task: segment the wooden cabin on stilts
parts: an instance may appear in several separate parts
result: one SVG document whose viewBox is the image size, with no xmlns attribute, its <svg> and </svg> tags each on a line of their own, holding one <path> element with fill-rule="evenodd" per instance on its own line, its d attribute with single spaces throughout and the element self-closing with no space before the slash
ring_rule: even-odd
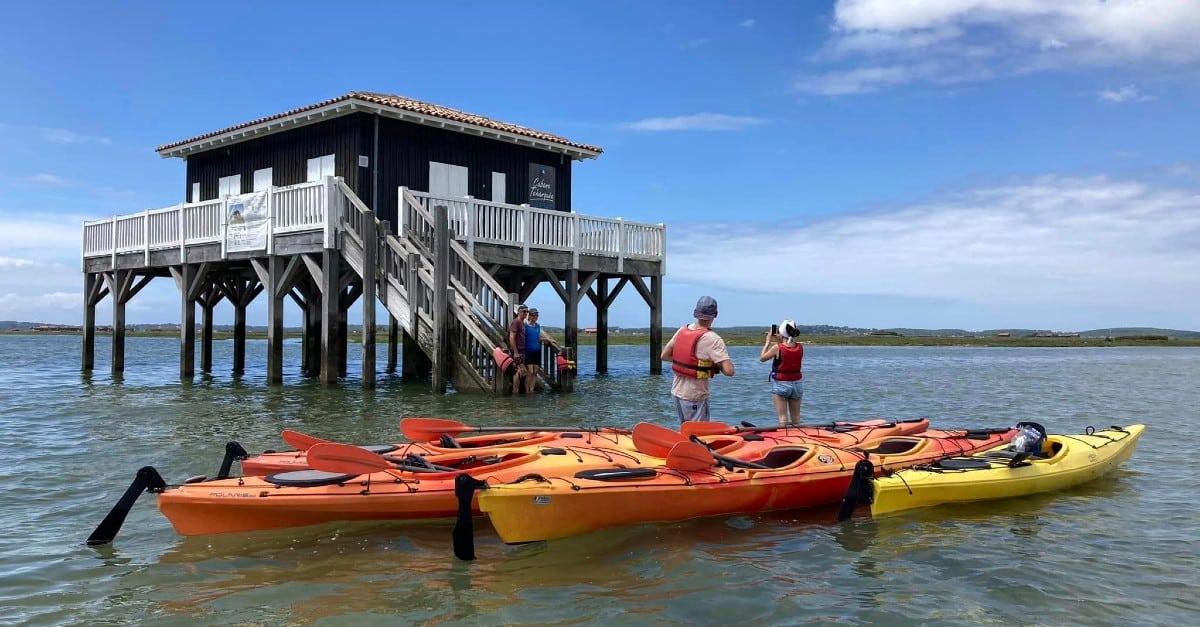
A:
<svg viewBox="0 0 1200 627">
<path fill-rule="evenodd" d="M 665 226 L 577 214 L 571 203 L 572 163 L 598 157 L 602 149 L 546 133 L 398 96 L 355 91 L 344 96 L 160 147 L 160 156 L 184 158 L 187 164 L 187 203 L 87 222 L 83 226 L 84 311 L 82 369 L 95 368 L 95 308 L 110 296 L 113 310 L 111 370 L 124 371 L 126 306 L 154 277 L 172 277 L 180 293 L 180 378 L 195 376 L 196 308 L 200 305 L 200 370 L 211 372 L 214 309 L 224 300 L 234 309 L 233 373 L 246 370 L 246 308 L 262 294 L 267 298 L 267 382 L 283 382 L 284 304 L 290 299 L 303 313 L 300 372 L 332 385 L 347 374 L 348 309 L 362 303 L 362 386 L 376 385 L 377 305 L 387 311 L 387 369 L 411 378 L 431 380 L 434 390 L 507 392 L 512 380 L 497 371 L 492 349 L 507 345 L 506 332 L 516 307 L 544 283 L 551 285 L 564 304 L 565 350 L 577 350 L 581 302 L 596 307 L 596 371 L 607 371 L 608 308 L 623 288 L 630 284 L 650 306 L 649 370 L 661 373 L 662 323 L 662 278 L 665 272 Z M 575 377 L 546 353 L 543 369 L 552 388 L 572 391 Z"/>
</svg>

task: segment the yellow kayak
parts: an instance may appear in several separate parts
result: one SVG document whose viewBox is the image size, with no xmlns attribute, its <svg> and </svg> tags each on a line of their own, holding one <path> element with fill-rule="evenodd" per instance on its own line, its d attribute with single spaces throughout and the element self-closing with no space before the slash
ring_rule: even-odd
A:
<svg viewBox="0 0 1200 627">
<path fill-rule="evenodd" d="M 874 517 L 916 508 L 945 504 L 1016 497 L 1061 489 L 1087 482 L 1109 472 L 1131 456 L 1145 426 L 1136 424 L 1124 428 L 1116 427 L 1078 435 L 1048 435 L 1043 450 L 1044 457 L 1015 455 L 1004 446 L 970 456 L 951 458 L 922 466 L 903 470 L 873 480 L 871 512 Z"/>
</svg>

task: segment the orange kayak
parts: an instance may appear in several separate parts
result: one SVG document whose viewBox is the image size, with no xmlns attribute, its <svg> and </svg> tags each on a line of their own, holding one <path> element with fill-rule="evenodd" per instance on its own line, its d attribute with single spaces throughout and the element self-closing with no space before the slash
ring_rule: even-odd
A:
<svg viewBox="0 0 1200 627">
<path fill-rule="evenodd" d="M 363 446 L 367 450 L 389 457 L 403 457 L 409 454 L 433 455 L 453 453 L 461 449 L 477 450 L 534 445 L 615 447 L 637 452 L 626 429 L 608 428 L 544 431 L 506 431 L 507 427 L 496 427 L 500 431 L 456 438 L 453 434 L 480 430 L 447 419 L 406 417 L 401 422 L 401 431 L 415 441 Z M 727 434 L 739 436 L 733 443 L 758 436 L 769 442 L 785 442 L 800 436 L 821 440 L 836 445 L 851 446 L 867 440 L 886 436 L 918 433 L 926 430 L 930 424 L 927 418 L 892 422 L 877 420 L 782 428 L 736 427 L 714 422 L 688 422 L 680 428 L 685 435 L 717 436 Z M 275 473 L 309 468 L 306 448 L 323 440 L 292 431 L 284 431 L 284 439 L 300 450 L 269 452 L 241 458 L 242 475 L 263 476 Z"/>
<path fill-rule="evenodd" d="M 587 446 L 558 447 L 540 445 L 515 448 L 495 448 L 484 451 L 461 450 L 453 453 L 423 456 L 414 454 L 397 457 L 388 470 L 365 474 L 341 473 L 307 469 L 276 473 L 266 476 L 212 480 L 167 487 L 157 494 L 158 508 L 180 535 L 198 535 L 304 526 L 335 521 L 424 519 L 454 516 L 458 506 L 453 493 L 455 476 L 466 474 L 495 483 L 514 481 L 529 473 L 561 473 L 588 468 L 644 465 L 658 460 L 615 447 Z"/>
<path fill-rule="evenodd" d="M 525 476 L 503 484 L 490 483 L 477 494 L 479 508 L 485 513 L 504 542 L 517 543 L 555 539 L 605 528 L 636 523 L 677 521 L 700 517 L 812 507 L 837 503 L 845 497 L 858 462 L 867 460 L 870 474 L 931 462 L 943 457 L 993 448 L 1011 440 L 1016 430 L 982 430 L 978 432 L 931 431 L 924 434 L 881 437 L 865 441 L 852 448 L 840 447 L 819 440 L 782 436 L 770 441 L 747 441 L 742 450 L 705 461 L 703 453 L 689 463 L 679 462 L 679 447 L 686 447 L 691 441 L 675 444 L 665 463 L 653 467 L 653 475 L 624 476 L 601 480 L 571 472 Z"/>
<path fill-rule="evenodd" d="M 451 454 L 458 452 L 540 445 L 553 446 L 591 446 L 633 449 L 628 430 L 603 428 L 587 431 L 512 431 L 455 438 L 448 436 L 434 440 L 363 446 L 362 448 L 384 456 L 402 458 L 410 454 L 427 455 Z M 242 473 L 247 476 L 263 476 L 281 472 L 309 469 L 306 446 L 304 449 L 278 452 L 267 452 L 241 459 Z"/>
</svg>

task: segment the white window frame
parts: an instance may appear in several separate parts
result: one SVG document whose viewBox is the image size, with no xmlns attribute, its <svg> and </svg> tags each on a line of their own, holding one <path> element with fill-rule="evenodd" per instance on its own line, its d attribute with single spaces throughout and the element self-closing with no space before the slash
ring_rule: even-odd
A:
<svg viewBox="0 0 1200 627">
<path fill-rule="evenodd" d="M 253 176 L 253 186 L 252 191 L 256 192 L 267 191 L 273 186 L 273 168 L 272 167 L 255 170 Z"/>
<path fill-rule="evenodd" d="M 194 182 L 191 187 L 191 194 L 189 202 L 192 203 L 196 203 L 200 202 L 201 198 L 201 186 L 199 182 Z"/>
<path fill-rule="evenodd" d="M 430 161 L 429 182 L 429 193 L 434 196 L 448 198 L 461 198 L 469 195 L 469 171 L 468 167 Z"/>
<path fill-rule="evenodd" d="M 241 184 L 241 174 L 222 177 L 220 176 L 218 188 L 218 198 L 229 196 L 235 196 L 242 193 Z"/>
<path fill-rule="evenodd" d="M 327 176 L 336 176 L 335 170 L 336 163 L 334 154 L 330 154 L 312 158 L 307 160 L 307 171 L 306 182 L 317 182 L 322 180 Z"/>
</svg>

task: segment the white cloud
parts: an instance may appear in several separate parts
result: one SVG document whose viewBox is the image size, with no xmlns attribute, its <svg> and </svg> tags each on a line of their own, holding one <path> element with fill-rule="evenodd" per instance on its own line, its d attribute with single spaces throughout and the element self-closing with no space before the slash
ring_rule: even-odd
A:
<svg viewBox="0 0 1200 627">
<path fill-rule="evenodd" d="M 707 44 L 711 41 L 707 38 L 699 38 L 688 41 L 682 47 L 685 49 L 691 49 L 698 48 Z"/>
<path fill-rule="evenodd" d="M 686 131 L 690 130 L 713 131 L 723 131 L 738 130 L 763 124 L 767 121 L 761 118 L 746 116 L 738 116 L 710 113 L 700 113 L 691 115 L 668 117 L 658 117 L 622 124 L 622 128 L 640 131 Z"/>
<path fill-rule="evenodd" d="M 837 0 L 830 38 L 816 60 L 827 68 L 824 74 L 803 77 L 794 84 L 798 91 L 820 94 L 863 93 L 909 82 L 926 81 L 936 83 L 965 80 L 977 80 L 1032 71 L 1073 67 L 1121 67 L 1151 64 L 1182 65 L 1200 61 L 1200 12 L 1194 0 L 1055 0 L 941 0 L 934 2 L 887 0 Z M 870 72 L 862 77 L 860 87 L 851 91 L 822 89 L 825 84 L 860 70 L 877 70 L 882 66 L 901 67 L 924 64 L 937 71 L 878 74 L 880 80 L 872 84 Z"/>
<path fill-rule="evenodd" d="M 58 292 L 28 295 L 23 295 L 9 292 L 0 296 L 0 319 L 32 321 L 46 321 L 49 317 L 56 321 L 64 319 L 55 312 L 76 309 L 82 310 L 82 293 L 74 293 Z"/>
<path fill-rule="evenodd" d="M 68 144 L 97 143 L 106 145 L 112 143 L 108 137 L 85 135 L 66 129 L 40 127 L 37 130 L 43 139 L 53 143 Z"/>
<path fill-rule="evenodd" d="M 743 28 L 750 29 L 756 25 L 756 21 L 753 19 L 746 19 L 739 22 L 739 26 Z"/>
<path fill-rule="evenodd" d="M 29 267 L 35 264 L 33 261 L 26 259 L 2 256 L 0 256 L 0 269 Z"/>
<path fill-rule="evenodd" d="M 832 218 L 781 233 L 778 225 L 681 225 L 673 228 L 671 280 L 762 292 L 917 297 L 991 305 L 1039 305 L 1045 307 L 1138 307 L 1171 311 L 1191 320 L 1200 308 L 1200 194 L 1188 190 L 1154 187 L 1137 181 L 1049 176 L 1011 185 L 978 189 L 886 212 Z M 719 264 L 712 263 L 713 251 L 730 251 Z M 780 280 L 780 268 L 795 273 L 795 280 Z"/>
<path fill-rule="evenodd" d="M 40 173 L 28 177 L 28 181 L 38 184 L 54 186 L 68 186 L 73 185 L 71 181 L 63 177 L 47 173 Z"/>
<path fill-rule="evenodd" d="M 816 76 L 803 78 L 795 83 L 795 89 L 807 93 L 831 96 L 870 93 L 889 86 L 906 83 L 918 78 L 931 75 L 934 67 L 927 64 L 919 66 L 885 66 L 863 67 Z"/>
<path fill-rule="evenodd" d="M 1151 100 L 1152 97 L 1141 93 L 1139 89 L 1134 85 L 1130 84 L 1119 88 L 1115 90 L 1105 90 L 1099 93 L 1099 97 L 1105 101 L 1119 104 L 1126 102 L 1139 102 Z"/>
</svg>

